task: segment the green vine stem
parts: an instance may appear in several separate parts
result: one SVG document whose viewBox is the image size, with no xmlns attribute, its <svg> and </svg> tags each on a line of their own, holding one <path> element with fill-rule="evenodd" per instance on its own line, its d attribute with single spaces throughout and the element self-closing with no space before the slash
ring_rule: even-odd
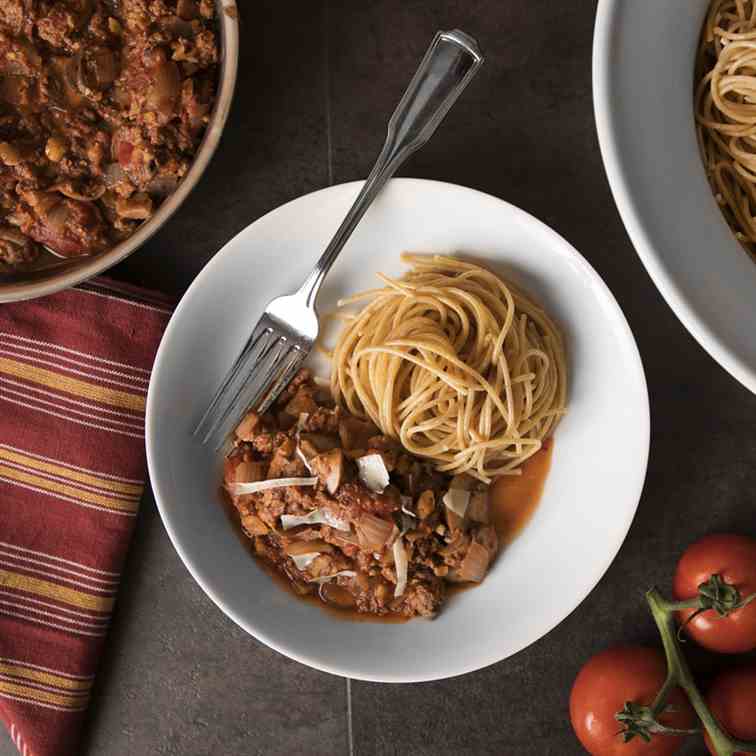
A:
<svg viewBox="0 0 756 756">
<path fill-rule="evenodd" d="M 756 742 L 746 742 L 735 739 L 723 730 L 709 709 L 696 684 L 689 666 L 681 650 L 675 624 L 675 613 L 684 608 L 693 608 L 701 604 L 689 602 L 667 602 L 655 587 L 646 593 L 646 599 L 661 636 L 666 657 L 668 670 L 667 679 L 651 707 L 651 712 L 655 718 L 664 711 L 669 692 L 676 686 L 683 689 L 702 723 L 718 756 L 732 756 L 739 752 L 756 753 Z"/>
</svg>

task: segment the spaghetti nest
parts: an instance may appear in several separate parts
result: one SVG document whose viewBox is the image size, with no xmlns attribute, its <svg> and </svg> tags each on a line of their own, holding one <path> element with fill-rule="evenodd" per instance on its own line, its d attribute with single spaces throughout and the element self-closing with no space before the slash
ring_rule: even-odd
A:
<svg viewBox="0 0 756 756">
<path fill-rule="evenodd" d="M 718 203 L 736 236 L 752 257 L 756 257 L 756 119 L 756 3 L 752 0 L 714 0 L 710 5 L 699 43 L 696 66 L 695 113 L 699 143 L 709 180 Z"/>
<path fill-rule="evenodd" d="M 520 464 L 539 450 L 565 411 L 566 387 L 566 363 L 562 336 L 544 311 L 515 288 L 479 266 L 448 257 L 405 255 L 401 258 L 413 268 L 398 281 L 379 275 L 386 288 L 359 294 L 339 303 L 344 306 L 371 299 L 358 315 L 348 319 L 333 353 L 331 385 L 334 398 L 352 414 L 372 420 L 385 434 L 398 439 L 408 452 L 434 460 L 439 470 L 453 474 L 469 474 L 487 483 L 495 476 L 518 473 Z"/>
</svg>

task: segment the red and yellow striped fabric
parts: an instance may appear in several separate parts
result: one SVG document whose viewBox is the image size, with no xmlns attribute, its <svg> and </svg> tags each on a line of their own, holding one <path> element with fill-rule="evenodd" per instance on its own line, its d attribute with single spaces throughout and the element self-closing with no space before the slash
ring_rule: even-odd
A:
<svg viewBox="0 0 756 756">
<path fill-rule="evenodd" d="M 144 411 L 150 372 L 159 341 L 170 315 L 170 303 L 162 296 L 103 279 L 96 279 L 65 292 L 31 302 L 0 306 L 0 717 L 23 756 L 60 756 L 74 753 L 116 596 L 120 575 L 144 485 Z"/>
</svg>

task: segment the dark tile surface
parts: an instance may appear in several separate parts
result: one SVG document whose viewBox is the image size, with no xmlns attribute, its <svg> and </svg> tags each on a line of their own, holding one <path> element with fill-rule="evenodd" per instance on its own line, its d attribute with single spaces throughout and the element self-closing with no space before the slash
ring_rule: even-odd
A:
<svg viewBox="0 0 756 756">
<path fill-rule="evenodd" d="M 609 572 L 580 608 L 549 635 L 515 657 L 480 672 L 445 682 L 407 686 L 389 686 L 352 682 L 349 708 L 345 682 L 290 662 L 243 635 L 196 587 L 171 547 L 150 497 L 146 497 L 83 751 L 87 754 L 349 754 L 349 710 L 353 753 L 365 756 L 404 754 L 514 754 L 526 756 L 580 754 L 566 718 L 570 682 L 587 656 L 615 642 L 656 641 L 641 595 L 653 583 L 668 587 L 675 560 L 687 544 L 707 531 L 730 530 L 756 535 L 751 499 L 756 483 L 756 399 L 723 372 L 684 331 L 651 283 L 627 239 L 604 177 L 593 121 L 590 66 L 595 1 L 560 3 L 549 0 L 378 0 L 368 3 L 334 0 L 299 3 L 241 2 L 244 27 L 240 79 L 235 107 L 218 154 L 202 183 L 164 231 L 114 272 L 122 278 L 180 293 L 221 245 L 249 222 L 289 199 L 325 185 L 364 177 L 382 141 L 385 123 L 435 29 L 459 27 L 479 37 L 488 62 L 438 134 L 403 173 L 470 185 L 511 201 L 551 224 L 584 254 L 614 291 L 634 330 L 646 367 L 652 406 L 652 450 L 644 496 L 628 539 Z M 10 744 L 0 744 L 0 756 L 13 753 Z M 694 741 L 684 753 L 702 754 Z"/>
<path fill-rule="evenodd" d="M 347 748 L 346 688 L 344 680 L 315 671 L 284 658 L 250 638 L 215 607 L 194 582 L 172 548 L 150 496 L 144 502 L 137 537 L 131 550 L 107 658 L 98 678 L 83 749 L 85 754 L 150 754 L 208 756 L 219 754 L 279 754 L 310 753 L 324 756 Z"/>
</svg>

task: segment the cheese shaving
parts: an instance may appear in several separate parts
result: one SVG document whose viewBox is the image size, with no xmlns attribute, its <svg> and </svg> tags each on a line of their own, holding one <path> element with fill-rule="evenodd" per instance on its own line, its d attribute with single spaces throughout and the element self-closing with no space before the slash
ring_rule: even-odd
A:
<svg viewBox="0 0 756 756">
<path fill-rule="evenodd" d="M 444 496 L 442 500 L 445 506 L 461 518 L 464 518 L 468 507 L 470 496 L 469 492 L 459 488 L 450 488 Z"/>
<path fill-rule="evenodd" d="M 306 478 L 282 478 L 253 482 L 235 483 L 228 486 L 230 493 L 234 495 L 243 495 L 257 493 L 267 490 L 292 486 L 313 487 L 318 483 L 318 477 L 310 477 Z"/>
<path fill-rule="evenodd" d="M 402 537 L 400 535 L 393 544 L 393 553 L 397 577 L 397 581 L 394 593 L 395 598 L 402 596 L 406 588 L 408 573 L 408 560 Z"/>
<path fill-rule="evenodd" d="M 351 530 L 350 524 L 333 516 L 327 509 L 316 509 L 305 515 L 300 516 L 296 515 L 281 515 L 281 523 L 284 530 L 288 530 L 303 525 L 308 525 L 325 524 L 338 530 L 347 532 Z"/>
<path fill-rule="evenodd" d="M 368 489 L 375 493 L 381 494 L 389 484 L 390 480 L 389 473 L 380 454 L 370 454 L 356 459 L 359 476 Z"/>
<path fill-rule="evenodd" d="M 312 468 L 310 464 L 305 455 L 298 444 L 296 448 L 296 453 L 305 466 L 308 471 L 312 473 Z"/>
</svg>

